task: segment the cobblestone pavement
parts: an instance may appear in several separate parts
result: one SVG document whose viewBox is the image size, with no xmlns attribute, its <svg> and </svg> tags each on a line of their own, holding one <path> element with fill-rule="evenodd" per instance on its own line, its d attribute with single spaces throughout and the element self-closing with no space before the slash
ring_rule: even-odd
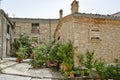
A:
<svg viewBox="0 0 120 80">
<path fill-rule="evenodd" d="M 2 70 L 3 74 L 0 74 L 0 80 L 17 80 L 15 79 L 20 80 L 52 80 L 49 78 L 53 78 L 54 76 L 54 78 L 59 77 L 61 77 L 61 74 L 57 72 L 53 72 L 53 71 L 47 68 L 37 69 L 32 69 L 30 65 L 28 64 L 30 63 L 26 63 L 30 60 L 25 60 L 25 63 L 16 63 L 14 58 L 7 58 L 9 59 L 0 60 L 0 67 Z"/>
</svg>

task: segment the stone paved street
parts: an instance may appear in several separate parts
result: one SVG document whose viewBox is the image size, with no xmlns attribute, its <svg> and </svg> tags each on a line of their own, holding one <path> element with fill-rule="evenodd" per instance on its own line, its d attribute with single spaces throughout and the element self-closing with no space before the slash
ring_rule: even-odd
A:
<svg viewBox="0 0 120 80">
<path fill-rule="evenodd" d="M 0 80 L 31 80 L 31 78 L 30 77 L 26 77 L 16 76 L 12 75 L 0 74 Z"/>
<path fill-rule="evenodd" d="M 32 69 L 28 62 L 30 60 L 26 60 L 22 62 L 24 63 L 19 63 L 15 62 L 15 58 L 9 58 L 1 60 L 0 61 L 0 68 L 1 68 L 3 73 L 1 74 L 0 75 L 0 80 L 17 80 L 15 79 L 20 80 L 51 80 L 51 78 L 62 77 L 60 74 L 61 73 L 55 72 L 55 73 L 51 70 L 47 68 L 36 69 Z"/>
</svg>

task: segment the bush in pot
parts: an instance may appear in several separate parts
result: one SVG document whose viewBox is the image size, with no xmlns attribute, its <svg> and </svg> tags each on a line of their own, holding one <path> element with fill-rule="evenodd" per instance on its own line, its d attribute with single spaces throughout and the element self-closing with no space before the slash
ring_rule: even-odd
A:
<svg viewBox="0 0 120 80">
<path fill-rule="evenodd" d="M 85 55 L 80 54 L 78 57 L 81 69 L 83 67 L 85 67 L 84 72 L 85 76 L 90 76 L 90 75 L 92 68 L 96 67 L 95 66 L 95 62 L 93 61 L 94 57 L 92 56 L 94 56 L 94 52 L 87 51 Z"/>
<path fill-rule="evenodd" d="M 58 48 L 58 49 L 57 53 L 56 53 L 62 65 L 65 67 L 65 66 L 69 69 L 73 67 L 73 58 L 74 52 L 73 43 L 70 41 L 66 43 L 62 43 Z"/>
<path fill-rule="evenodd" d="M 95 64 L 95 68 L 101 79 L 103 80 L 106 76 L 107 66 L 106 68 L 105 61 L 102 59 L 98 60 L 100 61 L 97 60 Z"/>
<path fill-rule="evenodd" d="M 79 66 L 78 67 L 74 67 L 74 73 L 75 77 L 80 77 L 82 72 L 82 71 Z"/>
<path fill-rule="evenodd" d="M 69 73 L 70 78 L 73 78 L 74 76 L 75 71 L 74 70 L 70 70 Z"/>
<path fill-rule="evenodd" d="M 106 78 L 115 80 L 119 80 L 120 76 L 120 57 L 117 62 L 113 65 L 108 65 L 107 68 L 107 72 L 106 70 L 107 75 Z"/>
<path fill-rule="evenodd" d="M 21 46 L 18 51 L 17 53 L 16 51 L 17 57 L 16 61 L 19 62 L 20 62 L 27 57 L 27 52 L 26 54 L 27 49 L 28 48 L 24 47 Z"/>
</svg>

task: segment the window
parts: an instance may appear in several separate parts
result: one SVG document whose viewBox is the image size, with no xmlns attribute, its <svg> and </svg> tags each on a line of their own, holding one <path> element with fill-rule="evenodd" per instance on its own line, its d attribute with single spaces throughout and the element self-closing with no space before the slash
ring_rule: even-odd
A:
<svg viewBox="0 0 120 80">
<path fill-rule="evenodd" d="M 91 26 L 93 27 L 90 29 L 90 40 L 95 41 L 100 41 L 101 39 L 100 40 L 100 35 L 101 35 L 99 27 L 95 27 Z"/>
<path fill-rule="evenodd" d="M 39 23 L 32 23 L 32 26 L 31 33 L 39 33 Z"/>
<path fill-rule="evenodd" d="M 10 31 L 10 27 L 11 26 L 7 25 L 7 32 L 9 35 Z"/>
<path fill-rule="evenodd" d="M 99 29 L 93 29 L 90 31 L 99 32 Z"/>
<path fill-rule="evenodd" d="M 91 40 L 98 39 L 99 40 L 101 38 L 97 37 L 91 37 Z"/>
</svg>

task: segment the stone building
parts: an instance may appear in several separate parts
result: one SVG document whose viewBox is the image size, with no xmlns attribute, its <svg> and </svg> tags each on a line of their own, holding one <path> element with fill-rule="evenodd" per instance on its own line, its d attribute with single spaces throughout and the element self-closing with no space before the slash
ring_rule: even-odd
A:
<svg viewBox="0 0 120 80">
<path fill-rule="evenodd" d="M 54 36 L 56 40 L 61 40 L 59 41 L 65 42 L 69 40 L 73 41 L 74 45 L 74 47 L 76 47 L 74 59 L 76 67 L 78 64 L 77 56 L 80 54 L 85 54 L 87 50 L 92 51 L 94 51 L 95 55 L 94 55 L 96 59 L 100 58 L 100 57 L 106 60 L 106 62 L 110 63 L 114 62 L 115 57 L 116 58 L 120 58 L 120 18 L 119 16 L 111 15 L 107 15 L 91 14 L 79 13 L 78 11 L 79 6 L 79 2 L 75 0 L 74 0 L 71 5 L 71 14 L 67 15 L 68 16 L 62 17 L 63 14 L 61 9 L 60 12 L 60 14 L 61 16 L 59 21 L 56 29 L 55 32 Z"/>
<path fill-rule="evenodd" d="M 120 56 L 120 12 L 111 15 L 107 15 L 91 14 L 79 13 L 79 2 L 75 0 L 74 0 L 71 5 L 71 14 L 67 15 L 68 16 L 63 17 L 63 12 L 64 11 L 60 10 L 60 19 L 47 19 L 27 18 L 8 18 L 4 11 L 2 10 L 0 10 L 0 57 L 5 57 L 10 55 L 11 54 L 12 45 L 12 41 L 20 36 L 18 35 L 20 34 L 27 35 L 32 39 L 37 39 L 38 41 L 38 43 L 45 41 L 45 42 L 48 41 L 59 40 L 62 42 L 65 42 L 69 40 L 73 41 L 74 45 L 74 47 L 76 47 L 74 59 L 75 63 L 75 65 L 79 65 L 78 64 L 77 56 L 80 54 L 85 54 L 87 50 L 96 52 L 95 53 L 95 58 L 99 58 L 101 57 L 107 61 L 108 63 L 112 63 L 113 62 L 115 58 L 119 58 Z M 12 24 L 14 24 L 14 28 L 13 26 Z M 54 38 L 53 36 L 54 34 Z"/>
<path fill-rule="evenodd" d="M 8 17 L 3 10 L 0 10 L 0 58 L 7 57 L 5 56 L 10 56 L 11 55 L 12 45 L 12 37 L 13 37 L 12 33 L 12 29 L 14 28 L 11 22 Z"/>
<path fill-rule="evenodd" d="M 58 19 L 41 19 L 27 18 L 11 18 L 9 19 L 13 22 L 15 27 L 13 31 L 14 35 L 13 33 L 14 39 L 15 39 L 19 37 L 19 34 L 23 34 L 28 35 L 32 40 L 34 38 L 38 40 L 38 42 L 48 41 L 52 41 L 53 39 L 53 35 L 56 28 L 57 22 L 58 24 Z"/>
<path fill-rule="evenodd" d="M 114 14 L 111 15 L 114 16 L 118 16 L 119 17 L 120 16 L 120 12 L 118 12 Z"/>
</svg>

